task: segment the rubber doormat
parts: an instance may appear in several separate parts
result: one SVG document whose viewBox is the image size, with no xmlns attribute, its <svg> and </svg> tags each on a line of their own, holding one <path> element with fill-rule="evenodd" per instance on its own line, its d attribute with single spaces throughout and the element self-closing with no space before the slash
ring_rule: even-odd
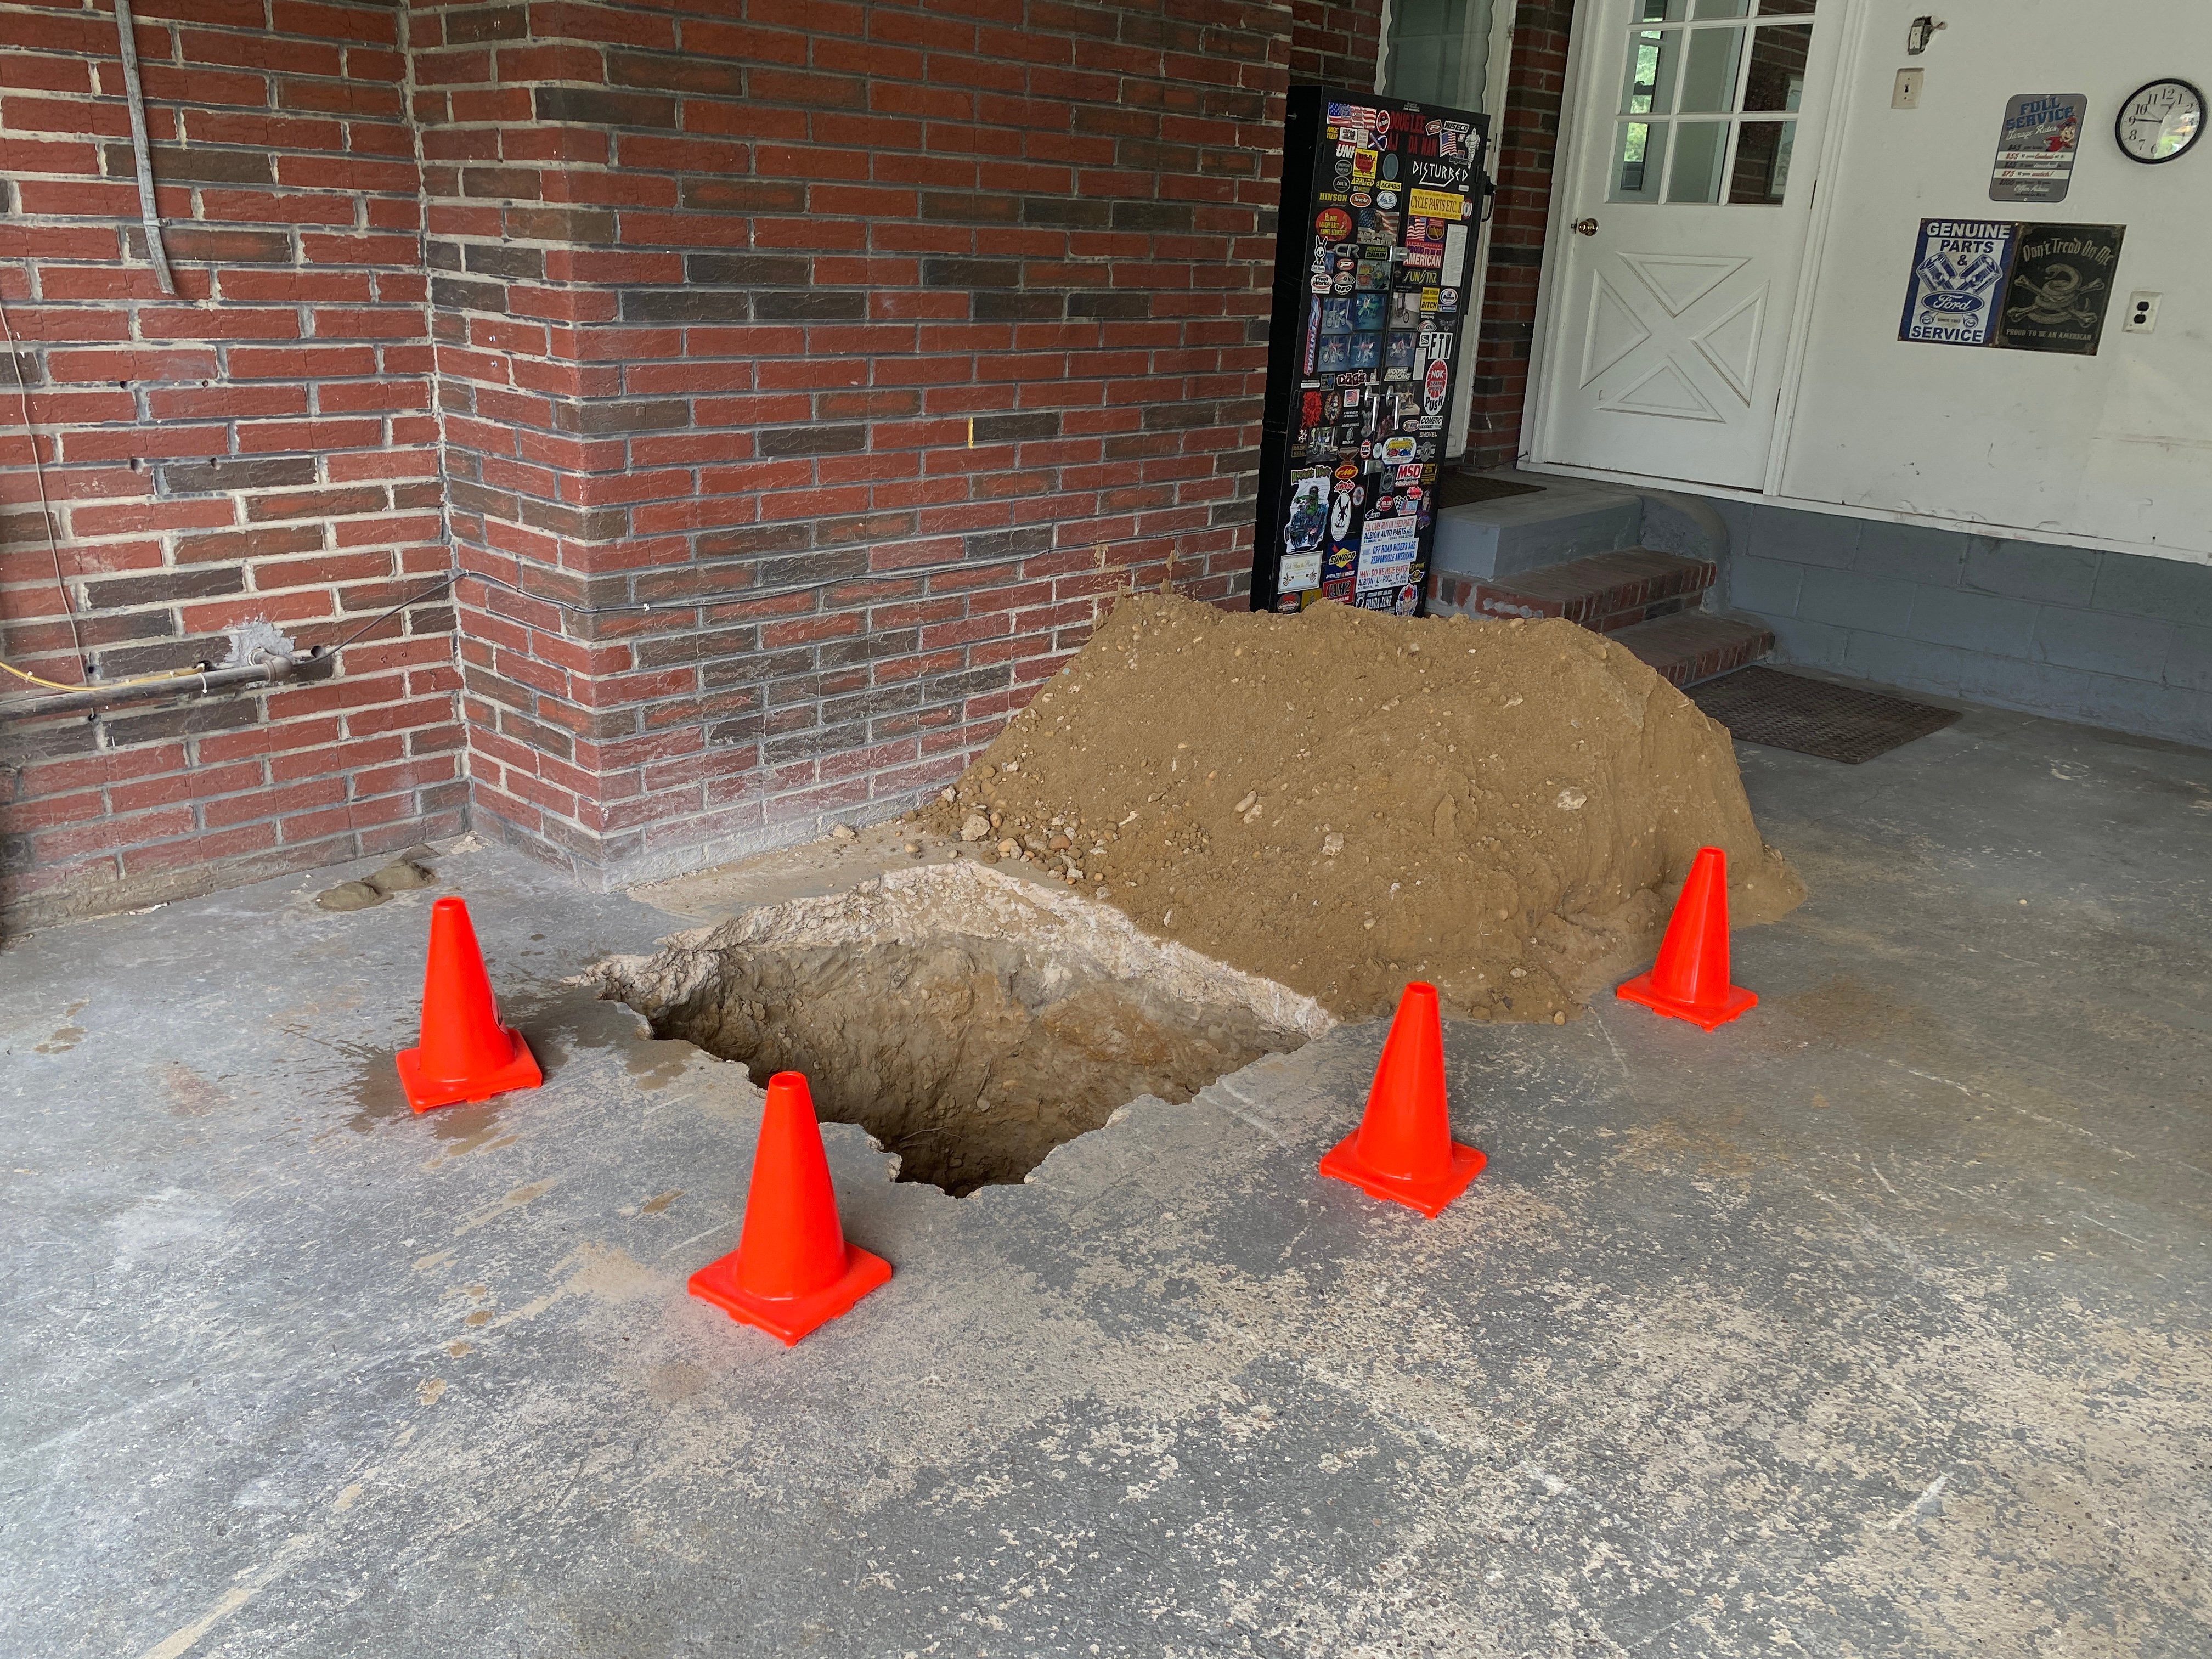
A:
<svg viewBox="0 0 2212 1659">
<path fill-rule="evenodd" d="M 1735 738 L 1856 765 L 1942 728 L 1960 718 L 1956 711 L 1753 665 L 1692 687 L 1685 693 L 1704 713 L 1727 727 Z"/>
<path fill-rule="evenodd" d="M 1436 507 L 1441 509 L 1542 491 L 1543 487 L 1487 477 L 1465 472 L 1447 472 L 1441 477 L 1436 486 Z"/>
</svg>

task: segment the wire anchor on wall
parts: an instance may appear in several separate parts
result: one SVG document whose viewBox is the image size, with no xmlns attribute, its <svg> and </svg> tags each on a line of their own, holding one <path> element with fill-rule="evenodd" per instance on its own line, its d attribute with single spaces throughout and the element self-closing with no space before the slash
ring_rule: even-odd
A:
<svg viewBox="0 0 2212 1659">
<path fill-rule="evenodd" d="M 115 0 L 115 9 L 137 179 L 148 253 L 162 294 L 173 296 L 177 292 L 167 258 L 151 167 L 150 150 L 135 40 L 135 27 L 130 0 Z"/>
</svg>

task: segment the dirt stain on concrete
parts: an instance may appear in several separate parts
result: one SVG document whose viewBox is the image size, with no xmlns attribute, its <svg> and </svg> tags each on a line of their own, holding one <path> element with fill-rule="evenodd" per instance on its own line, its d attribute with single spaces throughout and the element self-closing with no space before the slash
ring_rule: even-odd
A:
<svg viewBox="0 0 2212 1659">
<path fill-rule="evenodd" d="M 229 1094 L 181 1061 L 171 1060 L 155 1068 L 156 1079 L 169 1101 L 169 1110 L 173 1115 L 185 1118 L 203 1117 L 231 1101 Z"/>
<path fill-rule="evenodd" d="M 644 1018 L 619 1002 L 603 1000 L 594 988 L 564 986 L 550 994 L 519 1000 L 516 1012 L 501 1008 L 502 1018 L 524 1036 L 548 1084 L 555 1082 L 580 1052 L 624 1051 L 626 1069 L 639 1088 L 649 1091 L 664 1088 L 682 1077 L 696 1048 L 687 1041 L 655 1039 Z M 498 1138 L 499 1115 L 537 1091 L 526 1091 L 414 1114 L 400 1087 L 392 1052 L 347 1044 L 343 1049 L 356 1058 L 357 1070 L 345 1090 L 356 1108 L 345 1125 L 353 1133 L 369 1133 L 386 1122 L 419 1115 L 427 1119 L 431 1137 L 448 1146 L 426 1168 L 477 1150 L 496 1150 L 514 1137 Z"/>
<path fill-rule="evenodd" d="M 664 1212 L 673 1201 L 683 1195 L 683 1189 L 672 1189 L 644 1202 L 641 1206 L 641 1214 L 657 1215 Z"/>
<path fill-rule="evenodd" d="M 700 1366 L 687 1361 L 678 1361 L 653 1366 L 647 1373 L 647 1389 L 650 1398 L 661 1404 L 672 1404 L 698 1394 L 707 1387 L 710 1380 L 708 1372 Z"/>
<path fill-rule="evenodd" d="M 453 1237 L 459 1238 L 514 1211 L 526 1206 L 556 1185 L 556 1178 L 550 1177 L 515 1188 L 494 1204 L 465 1220 L 455 1231 Z"/>
<path fill-rule="evenodd" d="M 656 1091 L 681 1079 L 696 1049 L 694 1044 L 680 1040 L 650 1039 L 639 1042 L 626 1062 L 629 1073 L 641 1091 Z"/>
<path fill-rule="evenodd" d="M 42 1054 L 57 1054 L 65 1053 L 76 1048 L 88 1034 L 86 1028 L 74 1023 L 76 1015 L 88 1006 L 89 998 L 71 1003 L 63 1012 L 63 1024 L 45 1040 L 35 1047 L 33 1052 Z"/>
</svg>

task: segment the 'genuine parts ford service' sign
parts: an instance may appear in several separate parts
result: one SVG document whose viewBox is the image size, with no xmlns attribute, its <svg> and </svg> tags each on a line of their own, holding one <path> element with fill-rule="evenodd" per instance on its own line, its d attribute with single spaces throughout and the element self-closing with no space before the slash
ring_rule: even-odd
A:
<svg viewBox="0 0 2212 1659">
<path fill-rule="evenodd" d="M 1899 337 L 1902 340 L 1975 346 L 1988 344 L 1995 330 L 1996 315 L 2019 227 L 2014 222 L 1931 219 L 1922 221 Z"/>
</svg>

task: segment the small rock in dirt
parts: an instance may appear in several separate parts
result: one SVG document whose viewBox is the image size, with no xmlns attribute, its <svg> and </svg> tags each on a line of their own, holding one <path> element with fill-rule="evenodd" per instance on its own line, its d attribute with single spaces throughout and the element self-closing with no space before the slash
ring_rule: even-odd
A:
<svg viewBox="0 0 2212 1659">
<path fill-rule="evenodd" d="M 1333 858 L 1340 854 L 1344 851 L 1345 837 L 1341 833 L 1332 833 L 1325 836 L 1322 845 L 1322 851 L 1325 856 Z"/>
<path fill-rule="evenodd" d="M 366 908 L 384 902 L 386 895 L 365 881 L 347 881 L 325 890 L 317 896 L 317 904 L 326 910 L 347 912 Z"/>
<path fill-rule="evenodd" d="M 1257 799 L 1256 792 L 1249 792 L 1239 799 L 1232 809 L 1233 812 L 1240 815 L 1249 810 L 1255 804 Z"/>
<path fill-rule="evenodd" d="M 1051 836 L 1048 842 L 1048 849 L 1054 852 L 1068 850 L 1073 845 L 1073 842 L 1065 833 L 1059 833 Z"/>
<path fill-rule="evenodd" d="M 949 805 L 954 803 L 957 799 L 957 791 L 949 786 L 940 790 L 939 798 L 941 803 Z"/>
<path fill-rule="evenodd" d="M 859 840 L 859 831 L 849 824 L 841 823 L 834 826 L 830 831 L 830 838 L 840 842 L 851 842 Z"/>
<path fill-rule="evenodd" d="M 385 896 L 398 891 L 416 890 L 434 884 L 434 878 L 431 872 L 404 858 L 389 864 L 366 878 L 366 884 Z"/>
<path fill-rule="evenodd" d="M 907 854 L 919 856 L 922 850 L 919 844 L 912 842 L 903 843 L 902 851 Z"/>
<path fill-rule="evenodd" d="M 963 822 L 959 831 L 963 842 L 973 842 L 983 840 L 991 832 L 992 825 L 988 818 L 980 813 L 970 813 Z"/>
<path fill-rule="evenodd" d="M 996 850 L 1000 856 L 1012 857 L 1019 854 L 1022 849 L 1019 843 L 1012 838 L 1002 839 L 997 845 Z"/>
<path fill-rule="evenodd" d="M 1583 791 L 1571 787 L 1560 789 L 1556 799 L 1555 805 L 1562 811 L 1577 811 L 1587 803 L 1588 796 Z"/>
<path fill-rule="evenodd" d="M 1020 763 L 1017 760 L 1009 760 L 1004 763 L 1003 771 L 1007 774 L 1017 774 L 1020 769 Z"/>
</svg>

